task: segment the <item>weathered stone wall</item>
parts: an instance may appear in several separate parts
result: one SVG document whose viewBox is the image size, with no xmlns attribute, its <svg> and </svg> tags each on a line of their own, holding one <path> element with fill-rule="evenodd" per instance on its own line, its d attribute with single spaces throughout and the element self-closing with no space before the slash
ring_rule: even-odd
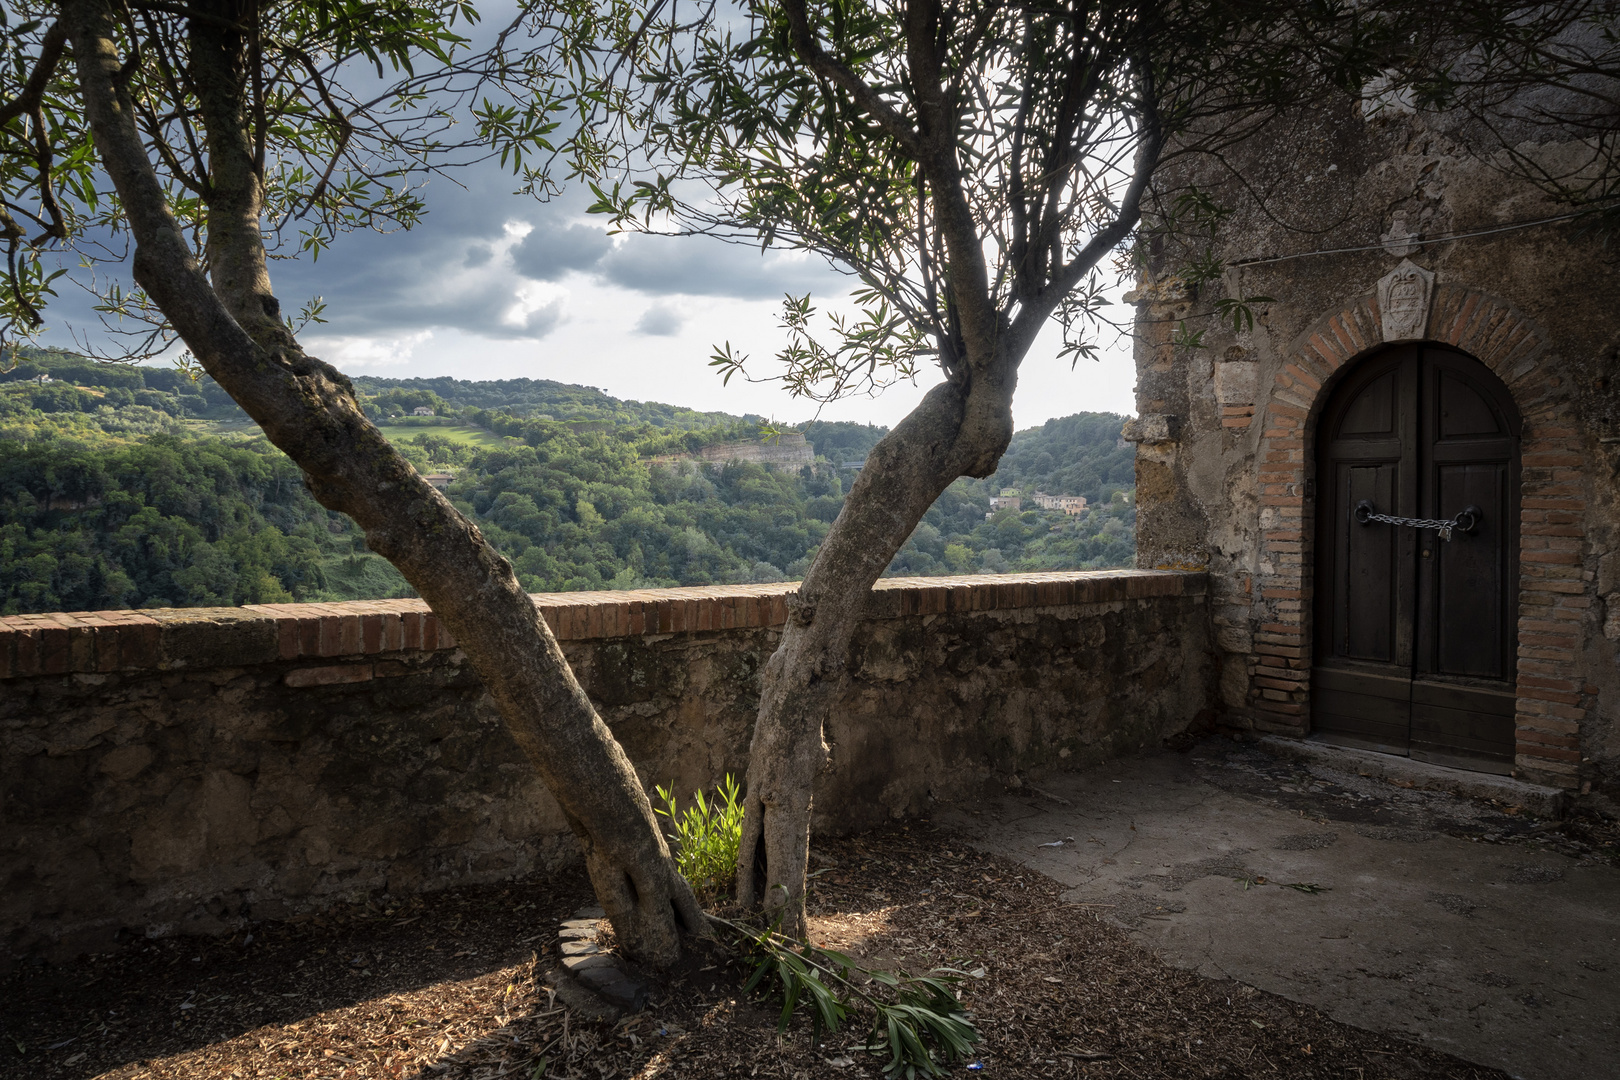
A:
<svg viewBox="0 0 1620 1080">
<path fill-rule="evenodd" d="M 365 603 L 0 618 L 0 923 L 5 955 L 91 949 L 122 933 L 212 932 L 378 890 L 402 893 L 510 877 L 575 858 L 575 846 L 558 808 L 506 734 L 479 682 L 426 607 L 412 600 Z M 923 811 L 933 802 L 1050 769 L 1075 767 L 1159 742 L 1213 702 L 1203 574 L 1119 572 L 885 581 L 875 593 L 853 653 L 855 677 L 828 733 L 834 757 L 817 790 L 818 828 L 844 831 Z M 536 596 L 582 681 L 649 786 L 672 782 L 681 797 L 744 769 L 762 665 L 777 641 L 790 585 Z"/>
<path fill-rule="evenodd" d="M 1598 233 L 1570 220 L 1521 225 L 1568 214 L 1570 208 L 1503 174 L 1503 158 L 1455 117 L 1422 117 L 1394 107 L 1373 114 L 1346 100 L 1339 107 L 1284 120 L 1228 155 L 1227 168 L 1190 169 L 1165 179 L 1164 198 L 1195 181 L 1232 213 L 1213 235 L 1213 252 L 1228 268 L 1223 279 L 1188 289 L 1175 275 L 1203 246 L 1153 243 L 1145 282 L 1138 291 L 1138 411 L 1128 436 L 1138 441 L 1138 566 L 1209 569 L 1223 708 L 1232 721 L 1291 735 L 1310 731 L 1316 417 L 1339 376 L 1386 341 L 1376 285 L 1407 257 L 1436 276 L 1426 325 L 1410 338 L 1447 343 L 1486 362 L 1507 385 L 1524 419 L 1517 734 L 1518 775 L 1568 787 L 1620 788 L 1620 485 L 1620 306 L 1620 258 Z M 1236 331 L 1212 316 L 1216 300 L 1242 295 L 1275 298 L 1258 306 L 1256 325 Z M 1556 165 L 1571 149 L 1546 130 L 1524 133 L 1520 151 Z M 1171 338 L 1182 324 L 1205 333 L 1201 348 L 1178 347 Z"/>
</svg>

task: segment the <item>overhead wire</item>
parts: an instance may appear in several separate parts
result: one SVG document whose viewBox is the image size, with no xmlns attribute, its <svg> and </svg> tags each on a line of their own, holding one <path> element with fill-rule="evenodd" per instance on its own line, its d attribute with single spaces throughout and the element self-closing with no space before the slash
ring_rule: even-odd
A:
<svg viewBox="0 0 1620 1080">
<path fill-rule="evenodd" d="M 1435 244 L 1507 232 L 1584 217 L 1599 211 L 1591 208 L 1571 213 L 1466 232 L 1440 235 L 1432 238 L 1421 238 L 1417 236 L 1393 237 L 1375 244 L 1302 252 L 1278 256 L 1260 257 L 1235 261 L 1227 265 L 1234 268 L 1269 264 L 1316 256 L 1378 251 L 1400 244 L 1408 244 L 1419 248 Z"/>
</svg>

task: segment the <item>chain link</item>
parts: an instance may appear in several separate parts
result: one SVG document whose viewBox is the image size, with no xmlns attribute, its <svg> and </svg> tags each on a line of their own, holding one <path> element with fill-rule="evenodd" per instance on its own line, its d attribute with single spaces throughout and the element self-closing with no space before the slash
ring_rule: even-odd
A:
<svg viewBox="0 0 1620 1080">
<path fill-rule="evenodd" d="M 1354 513 L 1355 520 L 1362 525 L 1378 522 L 1398 526 L 1436 530 L 1443 541 L 1451 541 L 1453 530 L 1460 530 L 1465 533 L 1472 533 L 1482 519 L 1482 511 L 1476 506 L 1469 506 L 1450 519 L 1431 519 L 1405 518 L 1376 513 L 1374 505 L 1370 501 L 1364 500 L 1356 506 Z"/>
</svg>

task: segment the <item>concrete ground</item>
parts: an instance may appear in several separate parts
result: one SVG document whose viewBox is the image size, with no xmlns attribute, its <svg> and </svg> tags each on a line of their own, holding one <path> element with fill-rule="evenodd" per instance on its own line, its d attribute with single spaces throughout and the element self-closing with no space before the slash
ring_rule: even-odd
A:
<svg viewBox="0 0 1620 1080">
<path fill-rule="evenodd" d="M 1430 784 L 1379 779 L 1378 756 L 1328 750 L 1300 760 L 1224 739 L 1208 739 L 1182 753 L 1168 752 L 1057 777 L 1003 798 L 938 814 L 985 850 L 1000 852 L 1072 887 L 1065 899 L 1098 905 L 1166 961 L 1311 1004 L 1342 1022 L 1406 1037 L 1474 1062 L 1537 1080 L 1612 1080 L 1620 1077 L 1620 869 L 1529 816 L 1542 791 L 1501 786 L 1493 801 L 1420 788 L 1443 785 L 1445 770 L 1428 766 Z"/>
</svg>

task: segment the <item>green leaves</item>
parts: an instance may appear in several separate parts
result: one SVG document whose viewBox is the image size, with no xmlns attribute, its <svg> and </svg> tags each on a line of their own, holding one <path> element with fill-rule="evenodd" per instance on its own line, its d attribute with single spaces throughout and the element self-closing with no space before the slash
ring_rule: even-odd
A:
<svg viewBox="0 0 1620 1080">
<path fill-rule="evenodd" d="M 943 1076 L 943 1065 L 967 1057 L 980 1038 L 955 990 L 963 974 L 953 969 L 937 969 L 925 977 L 866 968 L 847 954 L 788 939 L 771 928 L 760 929 L 712 916 L 710 921 L 745 948 L 753 969 L 743 988 L 746 995 L 768 988 L 782 999 L 778 1030 L 784 1032 L 801 1004 L 808 1004 L 815 1042 L 841 1029 L 856 1002 L 872 1011 L 873 1023 L 865 1045 L 852 1048 L 889 1056 L 883 1073 L 906 1078 Z"/>
<path fill-rule="evenodd" d="M 769 379 L 816 401 L 877 392 L 937 359 L 948 378 L 969 381 L 974 367 L 1019 363 L 1045 321 L 1055 315 L 1064 327 L 1064 357 L 1095 357 L 1097 347 L 1078 332 L 1100 308 L 1094 270 L 1133 241 L 1141 200 L 1164 152 L 1179 160 L 1220 152 L 1277 117 L 1370 73 L 1375 52 L 1404 33 L 1400 20 L 1334 1 L 1301 5 L 1283 0 L 1181 0 L 1151 5 L 1122 3 L 1013 6 L 976 0 L 961 4 L 904 5 L 756 0 L 696 12 L 635 0 L 610 0 L 611 16 L 589 15 L 603 58 L 583 76 L 574 159 L 598 198 L 592 208 L 625 229 L 704 234 L 818 253 L 858 278 L 853 310 L 813 328 L 807 300 L 788 297 L 781 322 L 787 339 L 767 377 L 722 346 L 710 360 L 724 378 Z M 1230 211 L 1193 188 L 1154 210 L 1179 228 L 1210 236 Z M 1225 267 L 1209 245 L 1181 270 L 1189 284 L 1218 279 Z M 1253 313 L 1236 308 L 1221 315 L 1247 325 Z"/>
<path fill-rule="evenodd" d="M 1273 302 L 1273 297 L 1257 295 L 1246 297 L 1229 297 L 1218 299 L 1214 305 L 1217 318 L 1222 322 L 1231 326 L 1234 333 L 1252 330 L 1255 324 L 1253 305 Z"/>
<path fill-rule="evenodd" d="M 205 21 L 215 47 L 239 52 L 240 83 L 210 90 L 240 101 L 223 112 L 240 118 L 241 131 L 204 131 L 203 98 L 191 52 L 197 39 L 188 7 L 138 4 L 119 22 L 113 44 L 126 65 L 123 84 L 170 205 L 195 253 L 204 252 L 217 182 L 209 138 L 244 139 L 250 147 L 262 197 L 261 209 L 273 259 L 293 254 L 319 258 L 341 234 L 358 229 L 412 228 L 427 210 L 419 187 L 426 176 L 495 159 L 533 192 L 553 192 L 548 169 L 561 116 L 559 73 L 584 62 L 581 50 L 537 18 L 545 5 L 523 4 L 490 46 L 476 52 L 464 30 L 480 21 L 480 9 L 469 0 L 313 0 L 307 4 L 260 2 L 233 8 L 239 24 Z M 58 253 L 91 268 L 103 260 L 121 261 L 128 254 L 104 238 L 123 231 L 121 204 L 101 170 L 85 121 L 74 65 L 64 52 L 55 5 L 13 4 L 0 29 L 0 252 L 0 341 L 39 333 Z M 172 340 L 161 313 L 108 291 L 101 309 L 115 335 L 119 320 L 134 317 L 143 324 L 123 351 L 131 356 L 162 352 Z"/>
<path fill-rule="evenodd" d="M 824 969 L 813 960 L 814 949 L 806 943 L 796 952 L 769 939 L 767 931 L 767 939 L 754 939 L 755 968 L 742 989 L 745 994 L 752 994 L 768 976 L 774 978 L 777 991 L 782 997 L 778 1031 L 786 1031 L 800 1002 L 808 1003 L 813 1029 L 812 1040 L 818 1043 L 824 1034 L 837 1032 L 848 1015 L 848 1007 L 822 979 Z M 829 960 L 841 954 L 821 953 L 820 959 Z M 851 965 L 844 965 L 840 977 L 847 977 Z"/>
<path fill-rule="evenodd" d="M 654 808 L 657 814 L 669 820 L 676 827 L 672 839 L 677 869 L 701 897 L 710 899 L 726 893 L 735 875 L 744 809 L 740 799 L 741 791 L 736 779 L 728 772 L 714 798 L 707 798 L 701 790 L 695 792 L 692 803 L 681 813 L 672 792 L 673 785 L 655 789 L 664 806 Z"/>
<path fill-rule="evenodd" d="M 962 974 L 952 969 L 939 969 L 929 977 L 898 977 L 884 973 L 873 973 L 874 980 L 895 987 L 898 1000 L 878 1007 L 874 1034 L 884 1036 L 881 1040 L 873 1039 L 867 1048 L 876 1052 L 888 1051 L 889 1060 L 884 1067 L 885 1074 L 903 1074 L 910 1080 L 919 1072 L 929 1076 L 944 1075 L 937 1057 L 949 1062 L 966 1058 L 979 1039 L 978 1033 L 968 1020 L 954 989 Z"/>
<path fill-rule="evenodd" d="M 722 346 L 716 347 L 710 358 L 708 366 L 720 369 L 718 373 L 723 376 L 723 386 L 728 385 L 732 375 L 745 375 L 744 366 L 748 359 L 747 355 L 733 352 L 731 344 L 728 340 Z"/>
</svg>

